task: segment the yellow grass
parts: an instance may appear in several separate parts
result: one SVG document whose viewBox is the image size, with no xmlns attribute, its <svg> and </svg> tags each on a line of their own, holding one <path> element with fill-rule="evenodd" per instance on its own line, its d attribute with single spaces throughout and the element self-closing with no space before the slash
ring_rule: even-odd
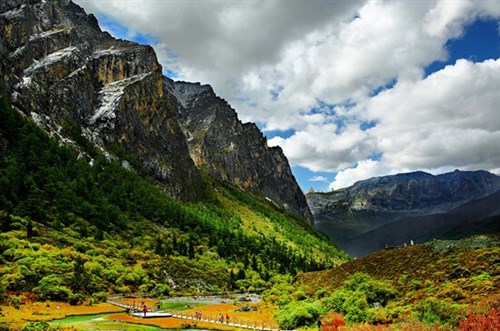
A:
<svg viewBox="0 0 500 331">
<path fill-rule="evenodd" d="M 87 305 L 72 306 L 67 303 L 61 302 L 35 302 L 22 304 L 19 309 L 9 306 L 0 305 L 0 308 L 3 315 L 1 321 L 8 324 L 13 330 L 20 330 L 25 323 L 39 321 L 49 321 L 75 315 L 86 315 L 119 312 L 123 312 L 124 310 L 118 307 L 106 303 L 102 303 L 89 306 Z"/>
</svg>

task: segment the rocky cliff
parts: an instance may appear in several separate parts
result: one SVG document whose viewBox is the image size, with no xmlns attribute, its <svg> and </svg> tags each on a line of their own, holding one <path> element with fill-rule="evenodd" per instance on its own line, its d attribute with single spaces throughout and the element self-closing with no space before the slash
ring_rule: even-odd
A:
<svg viewBox="0 0 500 331">
<path fill-rule="evenodd" d="M 162 76 L 162 69 L 151 47 L 113 38 L 108 33 L 101 31 L 95 16 L 86 14 L 81 7 L 69 1 L 59 0 L 3 0 L 0 4 L 0 32 L 2 36 L 0 47 L 1 71 L 2 79 L 16 106 L 45 130 L 81 152 L 82 157 L 88 157 L 75 136 L 75 131 L 100 149 L 107 157 L 122 159 L 122 155 L 132 155 L 140 164 L 138 171 L 147 174 L 159 182 L 170 195 L 181 199 L 194 200 L 203 182 L 196 165 L 218 179 L 228 181 L 247 191 L 266 197 L 282 208 L 312 219 L 305 198 L 292 175 L 287 161 L 280 148 L 268 148 L 264 137 L 254 124 L 241 124 L 236 114 L 226 102 L 216 96 L 210 87 L 172 81 Z M 122 160 L 126 168 L 131 165 Z"/>
<path fill-rule="evenodd" d="M 235 111 L 224 99 L 217 97 L 210 86 L 183 82 L 175 82 L 166 78 L 165 83 L 172 95 L 175 107 L 179 109 L 181 126 L 187 138 L 190 154 L 195 164 L 215 178 L 229 182 L 246 191 L 263 196 L 281 208 L 300 215 L 312 222 L 312 217 L 304 196 L 291 171 L 288 161 L 279 147 L 268 147 L 267 140 L 254 123 L 243 123 L 239 120 Z"/>
<path fill-rule="evenodd" d="M 423 172 L 418 172 L 373 178 L 355 183 L 353 186 L 328 193 L 308 193 L 307 198 L 314 217 L 315 226 L 319 229 L 325 231 L 341 248 L 346 249 L 352 239 L 394 221 L 405 218 L 445 213 L 463 204 L 473 200 L 483 198 L 500 190 L 500 177 L 485 171 L 457 171 L 436 176 Z"/>
<path fill-rule="evenodd" d="M 107 33 L 101 31 L 94 16 L 86 14 L 79 6 L 67 1 L 7 0 L 0 4 L 0 30 L 3 37 L 0 52 L 3 77 L 10 89 L 14 104 L 51 134 L 64 135 L 62 128 L 69 124 L 78 126 L 85 137 L 96 145 L 111 158 L 109 146 L 117 144 L 127 153 L 133 154 L 141 162 L 143 171 L 162 184 L 166 191 L 174 197 L 191 200 L 197 197 L 193 188 L 200 185 L 201 178 L 188 154 L 186 143 L 177 121 L 176 112 L 168 102 L 168 95 L 163 83 L 162 69 L 152 48 L 113 38 Z M 71 145 L 71 137 L 60 137 Z"/>
</svg>

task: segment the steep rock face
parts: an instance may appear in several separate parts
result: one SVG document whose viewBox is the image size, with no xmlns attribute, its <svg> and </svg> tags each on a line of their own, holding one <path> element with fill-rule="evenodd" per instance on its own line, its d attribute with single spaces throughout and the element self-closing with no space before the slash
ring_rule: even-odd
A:
<svg viewBox="0 0 500 331">
<path fill-rule="evenodd" d="M 39 0 L 3 0 L 0 5 L 0 32 L 3 37 L 0 47 L 1 73 L 13 97 L 13 103 L 30 116 L 40 126 L 52 134 L 58 135 L 69 144 L 75 143 L 65 136 L 62 127 L 70 123 L 82 128 L 83 135 L 112 157 L 106 150 L 110 145 L 117 144 L 127 153 L 133 154 L 142 164 L 142 169 L 162 184 L 167 192 L 174 197 L 190 200 L 195 198 L 195 188 L 201 184 L 201 178 L 189 155 L 184 136 L 177 122 L 177 115 L 163 82 L 162 70 L 151 47 L 112 38 L 109 34 L 101 31 L 94 16 L 88 15 L 78 6 L 68 1 L 58 0 L 51 1 Z"/>
<path fill-rule="evenodd" d="M 187 138 L 190 154 L 196 165 L 206 171 L 214 177 L 236 185 L 243 190 L 264 196 L 282 208 L 301 215 L 311 222 L 312 217 L 304 196 L 291 171 L 288 161 L 279 147 L 268 147 L 266 139 L 254 123 L 242 123 L 238 118 L 236 113 L 225 100 L 217 97 L 210 86 L 183 82 L 175 82 L 166 78 L 165 83 L 172 95 L 172 101 L 179 110 L 181 126 Z"/>
<path fill-rule="evenodd" d="M 326 232 L 344 250 L 347 244 L 351 239 L 389 223 L 404 218 L 445 213 L 469 201 L 482 198 L 500 190 L 500 177 L 485 171 L 457 171 L 436 176 L 422 172 L 418 172 L 373 178 L 355 183 L 353 186 L 328 193 L 311 193 L 307 195 L 308 202 L 314 215 L 315 227 Z"/>
</svg>

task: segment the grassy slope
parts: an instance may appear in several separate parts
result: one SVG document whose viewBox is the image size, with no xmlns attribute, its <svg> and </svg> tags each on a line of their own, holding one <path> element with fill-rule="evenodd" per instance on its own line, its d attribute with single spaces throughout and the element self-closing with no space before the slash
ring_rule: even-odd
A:
<svg viewBox="0 0 500 331">
<path fill-rule="evenodd" d="M 433 297 L 440 299 L 453 301 L 457 303 L 471 305 L 486 299 L 500 290 L 500 236 L 479 236 L 456 241 L 435 241 L 427 244 L 402 248 L 380 251 L 363 258 L 356 259 L 346 263 L 334 269 L 316 272 L 304 273 L 299 276 L 298 283 L 305 286 L 311 294 L 320 287 L 332 292 L 339 288 L 348 277 L 358 272 L 366 273 L 377 279 L 390 281 L 398 290 L 398 294 L 395 300 L 395 306 L 415 305 L 426 298 Z M 498 301 L 500 297 L 492 298 Z"/>
</svg>

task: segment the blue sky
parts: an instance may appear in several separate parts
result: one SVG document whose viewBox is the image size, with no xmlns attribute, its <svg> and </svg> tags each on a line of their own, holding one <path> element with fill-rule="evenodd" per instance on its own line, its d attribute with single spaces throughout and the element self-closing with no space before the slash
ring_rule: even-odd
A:
<svg viewBox="0 0 500 331">
<path fill-rule="evenodd" d="M 238 2 L 230 1 L 179 2 L 162 1 L 76 0 L 88 11 L 96 14 L 102 27 L 118 37 L 154 46 L 166 75 L 172 78 L 211 84 L 216 92 L 231 103 L 243 121 L 253 121 L 263 130 L 271 145 L 280 145 L 289 159 L 294 174 L 303 190 L 313 189 L 322 191 L 350 185 L 355 181 L 371 177 L 409 171 L 422 170 L 437 174 L 458 168 L 465 170 L 484 169 L 500 174 L 500 115 L 497 109 L 500 102 L 500 3 L 494 0 L 386 1 L 313 2 L 253 1 Z"/>
</svg>

